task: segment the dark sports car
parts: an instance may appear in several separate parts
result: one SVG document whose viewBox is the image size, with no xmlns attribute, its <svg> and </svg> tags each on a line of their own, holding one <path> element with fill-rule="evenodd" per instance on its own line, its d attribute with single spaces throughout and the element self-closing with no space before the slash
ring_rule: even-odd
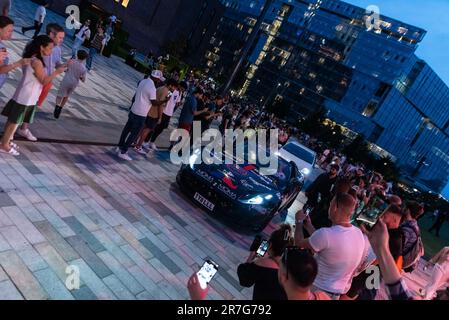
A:
<svg viewBox="0 0 449 320">
<path fill-rule="evenodd" d="M 260 166 L 253 164 L 204 164 L 193 164 L 201 152 L 197 152 L 192 155 L 189 165 L 183 164 L 177 176 L 177 183 L 185 194 L 203 207 L 212 214 L 220 216 L 236 225 L 258 232 L 262 231 L 270 222 L 275 214 L 289 208 L 293 203 L 304 185 L 304 177 L 293 162 L 288 162 L 280 158 L 278 160 L 278 169 L 276 174 L 268 176 L 263 175 L 259 172 Z"/>
</svg>

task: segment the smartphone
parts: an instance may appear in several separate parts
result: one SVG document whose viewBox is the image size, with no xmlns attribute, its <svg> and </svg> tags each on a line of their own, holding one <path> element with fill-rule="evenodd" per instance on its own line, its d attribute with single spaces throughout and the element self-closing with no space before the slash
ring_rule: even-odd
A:
<svg viewBox="0 0 449 320">
<path fill-rule="evenodd" d="M 197 275 L 201 288 L 206 289 L 209 283 L 218 271 L 218 265 L 214 262 L 211 260 L 206 260 L 200 270 L 197 274 Z"/>
<path fill-rule="evenodd" d="M 311 212 L 313 211 L 313 207 L 311 206 L 306 205 L 305 207 L 304 205 L 303 211 L 307 217 L 310 216 Z"/>
<path fill-rule="evenodd" d="M 267 251 L 269 246 L 269 242 L 267 240 L 263 240 L 260 245 L 256 252 L 259 257 L 264 257 Z"/>
<path fill-rule="evenodd" d="M 262 239 L 261 235 L 256 235 L 254 240 L 250 247 L 249 251 L 252 252 L 256 252 L 259 247 L 263 239 Z"/>
<path fill-rule="evenodd" d="M 368 231 L 372 230 L 373 228 L 377 223 L 381 215 L 382 211 L 378 209 L 371 209 L 361 213 L 356 219 L 356 220 L 359 225 L 364 225 Z"/>
</svg>

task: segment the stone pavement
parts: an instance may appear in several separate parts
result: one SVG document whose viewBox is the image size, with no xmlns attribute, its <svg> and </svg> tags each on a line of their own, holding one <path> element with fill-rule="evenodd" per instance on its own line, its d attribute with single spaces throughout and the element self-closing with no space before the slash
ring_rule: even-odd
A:
<svg viewBox="0 0 449 320">
<path fill-rule="evenodd" d="M 127 109 L 133 96 L 138 82 L 143 78 L 142 74 L 124 64 L 122 59 L 115 56 L 109 58 L 97 56 L 94 61 L 94 68 L 88 75 L 86 83 L 81 83 L 77 89 L 61 115 L 61 119 L 57 121 L 53 119 L 53 113 L 56 96 L 62 76 L 55 80 L 55 84 L 41 110 L 37 114 L 36 120 L 30 129 L 41 139 L 74 140 L 87 142 L 108 143 L 117 143 L 121 130 L 127 118 Z M 30 24 L 34 18 L 36 5 L 28 0 L 15 1 L 11 15 L 15 23 L 15 30 L 12 41 L 6 42 L 11 62 L 19 59 L 27 42 L 31 39 L 32 31 L 23 36 L 20 31 L 21 26 Z M 19 69 L 10 74 L 9 79 L 0 92 L 0 106 L 2 107 L 13 95 L 21 74 Z M 73 31 L 68 29 L 62 50 L 64 58 L 69 59 L 71 55 L 71 47 L 73 42 L 71 38 Z M 65 26 L 64 18 L 48 10 L 48 14 L 44 23 L 56 22 Z M 1 116 L 0 125 L 2 129 L 5 119 Z"/>
<path fill-rule="evenodd" d="M 209 299 L 250 299 L 253 291 L 239 286 L 236 272 L 238 264 L 246 260 L 253 237 L 236 232 L 188 201 L 178 190 L 174 182 L 178 167 L 171 164 L 165 152 L 153 153 L 146 158 L 135 155 L 136 161 L 129 163 L 118 160 L 111 147 L 75 144 L 19 142 L 22 155 L 16 158 L 0 154 L 0 299 L 188 299 L 188 294 L 185 286 L 189 276 L 196 271 L 207 257 L 220 264 L 219 272 L 210 285 Z M 55 88 L 32 128 L 39 138 L 112 144 L 116 142 L 128 114 L 123 108 L 129 104 L 137 82 L 142 75 L 128 67 L 118 57 L 95 59 L 95 69 L 89 76 L 88 82 L 80 87 L 59 121 L 51 120 Z M 35 5 L 28 1 L 16 1 L 12 15 L 18 27 L 33 18 Z M 70 292 L 65 285 L 67 278 L 66 267 L 72 265 L 80 269 L 81 287 Z M 0 98 L 4 103 L 11 97 L 20 72 L 15 72 L 0 94 Z M 17 58 L 25 43 L 25 38 L 16 32 L 13 37 L 20 40 L 6 44 L 13 49 Z M 302 193 L 289 213 L 287 221 L 293 222 L 293 213 L 305 199 Z M 64 22 L 62 18 L 50 12 L 46 21 Z M 264 232 L 268 235 L 275 227 L 276 219 Z M 160 144 L 166 143 L 166 136 L 161 138 Z M 69 53 L 69 47 L 65 46 L 63 51 Z"/>
</svg>

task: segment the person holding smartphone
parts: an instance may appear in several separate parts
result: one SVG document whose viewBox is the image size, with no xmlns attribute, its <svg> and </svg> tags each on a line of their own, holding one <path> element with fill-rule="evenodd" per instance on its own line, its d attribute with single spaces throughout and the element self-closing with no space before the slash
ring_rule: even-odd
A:
<svg viewBox="0 0 449 320">
<path fill-rule="evenodd" d="M 9 63 L 9 59 L 7 49 L 3 42 L 11 39 L 13 33 L 14 27 L 14 22 L 11 18 L 4 16 L 0 16 L 0 90 L 7 79 L 9 72 L 13 70 L 28 64 L 30 63 L 30 59 L 22 59 L 17 61 L 13 63 Z"/>
<path fill-rule="evenodd" d="M 157 88 L 156 95 L 157 101 L 161 101 L 160 105 L 152 107 L 149 111 L 145 123 L 145 127 L 141 131 L 137 139 L 135 144 L 134 151 L 142 155 L 146 155 L 149 151 L 142 147 L 146 141 L 149 142 L 152 134 L 158 125 L 161 125 L 163 118 L 163 112 L 167 104 L 170 100 L 172 93 L 176 89 L 177 83 L 169 79 L 166 84 L 162 85 Z M 151 150 L 158 151 L 156 144 L 149 145 Z"/>
<path fill-rule="evenodd" d="M 264 246 L 262 240 L 257 249 L 253 248 L 246 262 L 238 266 L 237 272 L 239 279 L 241 285 L 245 287 L 254 287 L 253 296 L 253 300 L 287 300 L 287 295 L 279 283 L 278 278 L 278 271 L 281 258 L 285 248 L 293 244 L 293 235 L 291 225 L 285 224 L 272 233 L 268 242 L 268 249 L 265 254 L 261 256 L 264 252 L 264 248 L 259 248 Z M 260 253 L 259 257 L 257 252 Z"/>
<path fill-rule="evenodd" d="M 6 105 L 2 111 L 2 115 L 8 118 L 5 127 L 0 146 L 0 152 L 16 156 L 20 155 L 18 150 L 18 146 L 11 142 L 18 127 L 24 122 L 32 123 L 36 109 L 36 105 L 42 90 L 43 86 L 49 83 L 55 78 L 66 70 L 65 66 L 59 67 L 52 73 L 48 75 L 45 69 L 44 57 L 50 55 L 54 47 L 54 43 L 52 39 L 46 35 L 42 35 L 35 38 L 26 48 L 23 57 L 31 59 L 31 63 L 23 68 L 23 75 L 12 98 Z"/>
</svg>

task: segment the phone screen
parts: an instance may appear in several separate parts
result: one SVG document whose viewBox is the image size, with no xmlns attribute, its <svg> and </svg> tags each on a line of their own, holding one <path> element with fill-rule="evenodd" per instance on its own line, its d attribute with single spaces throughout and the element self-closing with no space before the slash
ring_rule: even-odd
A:
<svg viewBox="0 0 449 320">
<path fill-rule="evenodd" d="M 268 249 L 269 243 L 267 240 L 263 240 L 261 244 L 256 252 L 258 256 L 263 257 L 266 253 Z"/>
<path fill-rule="evenodd" d="M 377 223 L 382 211 L 376 208 L 377 209 L 371 209 L 361 213 L 357 218 L 356 220 L 359 224 L 363 224 L 369 230 L 371 230 Z"/>
<path fill-rule="evenodd" d="M 210 260 L 206 260 L 197 275 L 201 288 L 205 289 L 209 283 L 218 271 L 218 265 L 212 261 Z"/>
<path fill-rule="evenodd" d="M 309 206 L 305 206 L 303 212 L 304 210 L 304 212 L 306 216 L 310 216 L 311 213 L 313 209 L 313 207 Z"/>
</svg>

